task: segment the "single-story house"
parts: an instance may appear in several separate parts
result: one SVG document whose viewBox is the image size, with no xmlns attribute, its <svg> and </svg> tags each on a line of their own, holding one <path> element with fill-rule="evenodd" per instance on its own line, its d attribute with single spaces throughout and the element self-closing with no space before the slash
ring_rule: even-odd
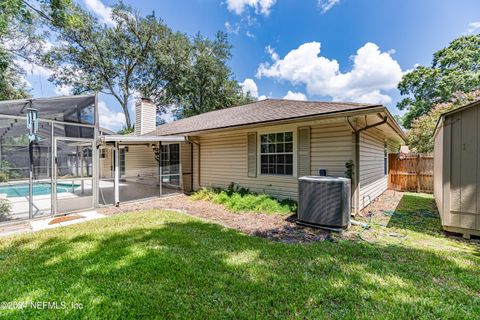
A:
<svg viewBox="0 0 480 320">
<path fill-rule="evenodd" d="M 135 133 L 127 135 L 117 134 L 99 127 L 98 99 L 96 95 L 79 96 L 27 99 L 0 102 L 0 172 L 3 180 L 0 184 L 0 197 L 6 198 L 12 205 L 12 212 L 5 218 L 9 220 L 30 219 L 45 215 L 56 215 L 183 192 L 188 193 L 203 187 L 225 187 L 234 182 L 255 192 L 264 192 L 279 198 L 298 199 L 298 178 L 307 175 L 345 176 L 349 161 L 354 164 L 352 207 L 356 213 L 387 189 L 388 153 L 397 153 L 406 136 L 385 106 L 358 103 L 314 102 L 269 99 L 207 113 L 155 127 L 156 106 L 147 99 L 138 100 L 135 107 Z"/>
<path fill-rule="evenodd" d="M 448 231 L 462 233 L 467 237 L 471 235 L 480 235 L 480 158 L 479 153 L 480 135 L 480 100 L 443 114 L 438 121 L 434 136 L 434 195 L 441 218 L 442 227 Z"/>
<path fill-rule="evenodd" d="M 298 199 L 298 186 L 297 179 L 302 176 L 319 175 L 320 171 L 326 175 L 344 177 L 346 173 L 346 163 L 353 162 L 354 172 L 352 191 L 352 208 L 357 213 L 387 189 L 388 179 L 388 154 L 397 152 L 406 139 L 405 134 L 385 106 L 380 105 L 353 103 L 296 101 L 276 99 L 267 99 L 235 107 L 210 112 L 161 125 L 151 132 L 147 132 L 147 136 L 183 136 L 191 146 L 191 157 L 182 164 L 184 168 L 190 168 L 191 181 L 184 190 L 189 191 L 204 187 L 217 187 L 224 188 L 234 182 L 255 192 L 263 192 L 278 198 Z"/>
</svg>

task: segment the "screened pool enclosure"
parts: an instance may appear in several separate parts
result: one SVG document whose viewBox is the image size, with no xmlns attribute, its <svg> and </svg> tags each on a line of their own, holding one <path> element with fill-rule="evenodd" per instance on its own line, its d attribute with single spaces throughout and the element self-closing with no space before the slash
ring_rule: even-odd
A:
<svg viewBox="0 0 480 320">
<path fill-rule="evenodd" d="M 45 216 L 66 214 L 72 212 L 91 209 L 103 205 L 114 205 L 122 202 L 154 197 L 183 190 L 183 183 L 180 159 L 180 149 L 189 150 L 182 137 L 168 137 L 167 142 L 161 142 L 166 138 L 156 137 L 145 137 L 110 135 L 104 135 L 108 130 L 99 129 L 98 119 L 97 96 L 93 95 L 75 96 L 7 101 L 0 101 L 0 222 L 30 219 Z"/>
</svg>

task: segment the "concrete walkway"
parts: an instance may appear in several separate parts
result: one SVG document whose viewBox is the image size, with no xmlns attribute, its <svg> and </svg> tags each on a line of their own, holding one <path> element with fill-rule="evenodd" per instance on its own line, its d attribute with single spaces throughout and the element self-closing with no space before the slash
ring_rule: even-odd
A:
<svg viewBox="0 0 480 320">
<path fill-rule="evenodd" d="M 57 228 L 75 224 L 82 223 L 87 221 L 94 220 L 106 217 L 106 215 L 98 213 L 97 211 L 88 211 L 71 214 L 80 218 L 78 218 L 57 223 L 50 224 L 54 219 L 58 219 L 60 217 L 51 217 L 30 221 L 22 222 L 22 223 L 4 226 L 0 226 L 0 237 L 5 236 L 16 234 L 32 232 L 38 231 L 40 230 Z M 69 215 L 65 216 L 68 217 Z"/>
</svg>

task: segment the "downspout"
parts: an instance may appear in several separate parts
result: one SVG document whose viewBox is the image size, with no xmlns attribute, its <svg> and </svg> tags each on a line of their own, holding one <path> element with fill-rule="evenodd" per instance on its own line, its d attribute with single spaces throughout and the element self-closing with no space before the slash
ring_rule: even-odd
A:
<svg viewBox="0 0 480 320">
<path fill-rule="evenodd" d="M 355 139 L 355 154 L 354 158 L 355 158 L 354 176 L 353 197 L 353 203 L 354 211 L 355 215 L 359 213 L 360 209 L 359 210 L 360 202 L 360 169 L 360 136 L 361 132 L 378 126 L 384 124 L 388 121 L 388 116 L 383 117 L 379 114 L 377 114 L 380 118 L 384 119 L 380 121 L 371 125 L 367 125 L 366 117 L 365 120 L 365 127 L 358 129 L 355 128 L 350 121 L 350 117 L 345 117 L 346 121 L 349 125 L 354 133 Z"/>
<path fill-rule="evenodd" d="M 201 147 L 199 143 L 193 140 L 190 140 L 188 136 L 186 136 L 186 141 L 190 143 L 191 143 L 192 148 L 192 152 L 193 150 L 193 144 L 197 145 L 198 149 L 198 163 L 197 167 L 198 175 L 198 186 L 200 187 L 201 184 L 200 179 L 200 175 L 201 153 Z M 191 151 L 192 174 L 191 178 L 192 184 L 192 192 L 194 188 L 193 181 L 193 151 L 192 153 Z"/>
<path fill-rule="evenodd" d="M 189 142 L 190 146 L 190 174 L 191 186 L 191 190 L 188 192 L 192 192 L 193 190 L 194 177 L 193 172 L 193 159 L 194 161 L 193 152 L 194 152 L 193 147 L 193 143 Z"/>
</svg>

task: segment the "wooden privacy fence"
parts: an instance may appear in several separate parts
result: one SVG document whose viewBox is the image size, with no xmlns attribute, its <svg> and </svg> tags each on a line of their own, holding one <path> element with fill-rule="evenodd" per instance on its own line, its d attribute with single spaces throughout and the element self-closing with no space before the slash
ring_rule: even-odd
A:
<svg viewBox="0 0 480 320">
<path fill-rule="evenodd" d="M 388 180 L 390 189 L 394 189 L 400 191 L 407 191 L 418 192 L 433 193 L 433 165 L 434 163 L 432 154 L 412 154 L 404 155 L 404 157 L 400 157 L 396 154 L 389 154 L 389 178 Z"/>
</svg>

